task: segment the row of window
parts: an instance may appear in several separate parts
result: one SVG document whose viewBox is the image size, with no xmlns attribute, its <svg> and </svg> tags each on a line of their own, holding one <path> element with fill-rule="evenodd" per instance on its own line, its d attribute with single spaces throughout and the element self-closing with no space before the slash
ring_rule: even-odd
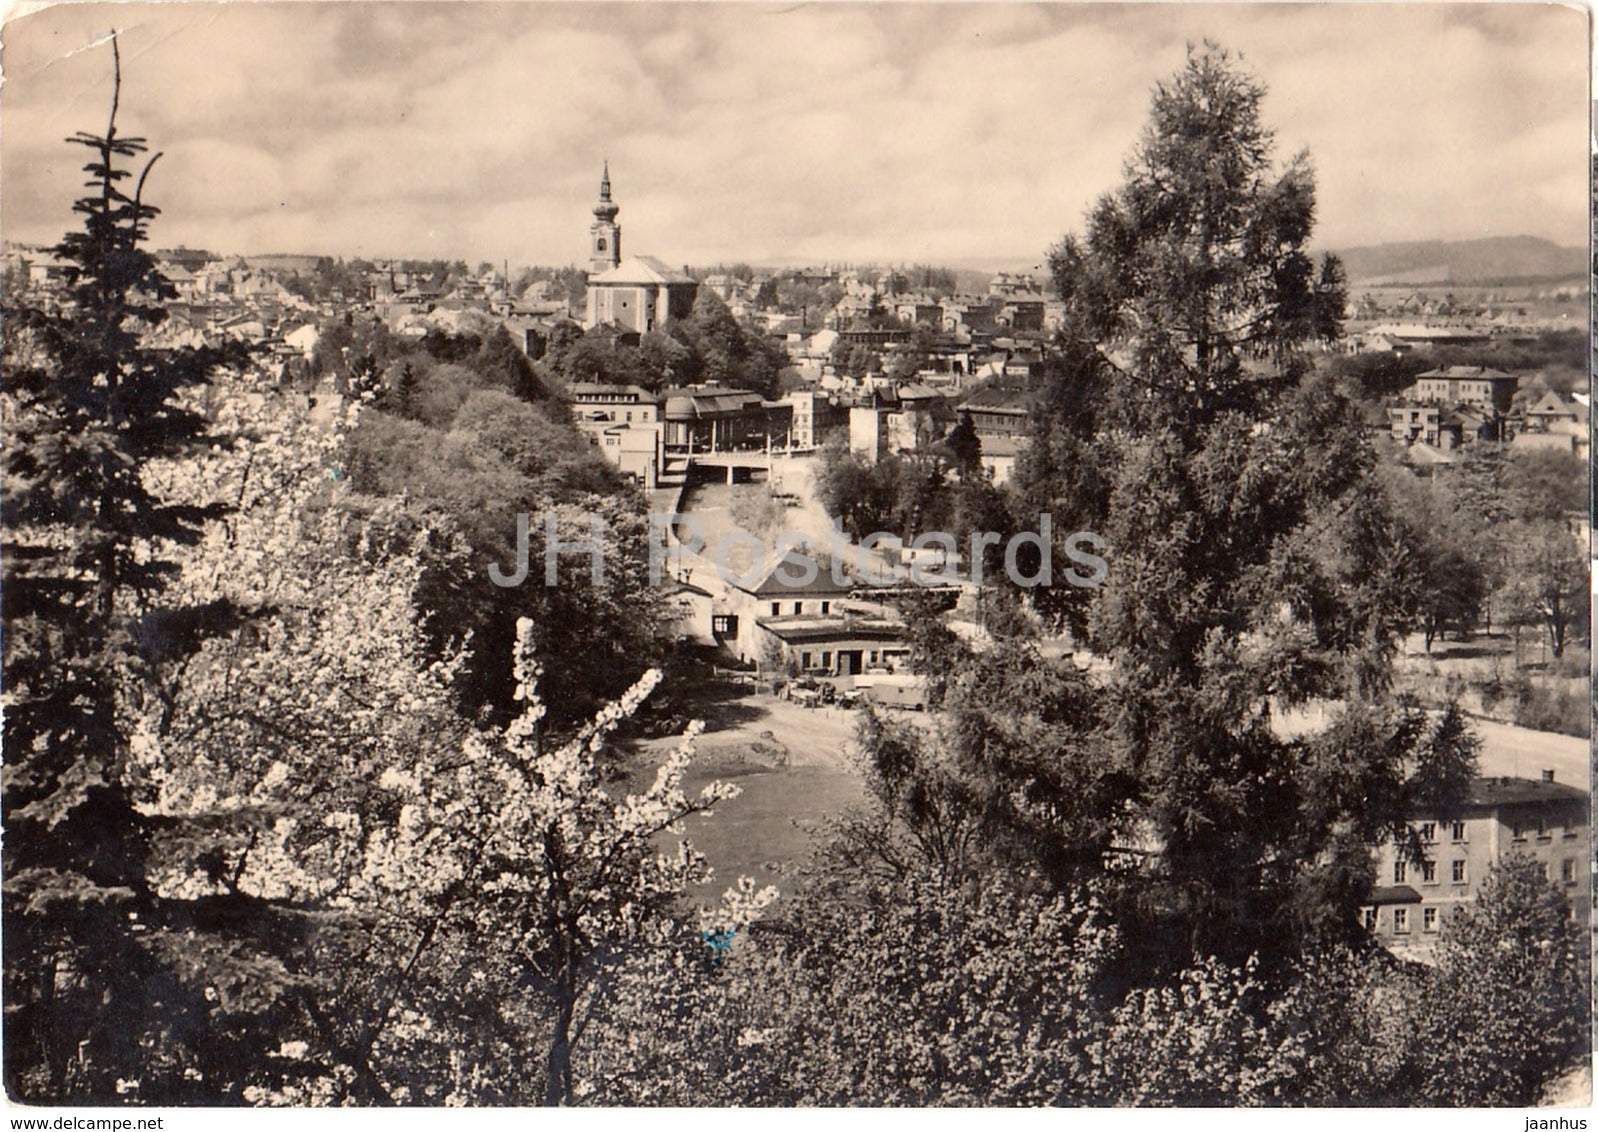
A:
<svg viewBox="0 0 1598 1132">
<path fill-rule="evenodd" d="M 1512 838 L 1516 841 L 1523 841 L 1527 839 L 1528 831 L 1534 827 L 1537 840 L 1548 841 L 1552 839 L 1554 826 L 1544 818 L 1538 817 L 1534 823 L 1515 822 L 1512 826 Z M 1570 826 L 1565 826 L 1562 831 L 1562 836 L 1566 839 L 1574 839 L 1578 834 L 1577 828 Z"/>
<path fill-rule="evenodd" d="M 1399 907 L 1393 909 L 1393 930 L 1395 934 L 1407 934 L 1411 931 L 1410 909 Z M 1434 933 L 1439 930 L 1440 918 L 1439 909 L 1434 907 L 1422 908 L 1422 928 L 1424 932 Z M 1365 929 L 1373 933 L 1377 930 L 1378 910 L 1374 908 L 1367 908 L 1364 913 Z"/>
<path fill-rule="evenodd" d="M 1412 929 L 1410 909 L 1403 907 L 1394 907 L 1392 911 L 1393 933 L 1398 935 L 1409 934 Z M 1437 933 L 1440 925 L 1440 909 L 1436 907 L 1422 907 L 1421 912 L 1421 930 L 1425 933 Z M 1377 932 L 1379 911 L 1375 908 L 1367 908 L 1364 912 L 1364 925 L 1367 931 L 1373 933 Z M 1575 906 L 1567 902 L 1565 909 L 1567 918 L 1575 919 Z"/>
<path fill-rule="evenodd" d="M 1554 828 L 1561 828 L 1564 839 L 1573 839 L 1579 835 L 1576 826 L 1560 826 L 1541 816 L 1533 822 L 1515 822 L 1512 826 L 1512 838 L 1517 841 L 1526 840 L 1528 832 L 1534 828 L 1538 840 L 1552 840 Z M 1422 842 L 1429 844 L 1437 842 L 1438 822 L 1423 822 L 1416 828 Z M 1452 843 L 1465 843 L 1467 839 L 1465 821 L 1449 822 Z"/>
<path fill-rule="evenodd" d="M 770 605 L 771 616 L 781 616 L 781 602 L 773 601 Z M 820 601 L 820 614 L 825 615 L 830 612 L 830 601 Z M 803 603 L 799 601 L 794 601 L 792 615 L 800 615 L 803 610 Z"/>
<path fill-rule="evenodd" d="M 875 650 L 867 652 L 862 651 L 867 665 L 875 665 L 886 662 L 885 654 Z M 801 655 L 801 667 L 808 671 L 818 666 L 815 662 L 818 654 L 805 650 Z M 830 651 L 821 651 L 819 655 L 819 667 L 823 669 L 831 669 L 834 654 Z M 839 658 L 841 664 L 845 655 L 840 651 Z"/>
<path fill-rule="evenodd" d="M 1451 862 L 1451 882 L 1457 884 L 1467 883 L 1467 864 L 1465 860 L 1460 859 Z M 1421 879 L 1423 883 L 1433 884 L 1437 882 L 1437 861 L 1424 861 L 1421 866 Z M 1408 862 L 1402 858 L 1394 861 L 1393 876 L 1393 884 L 1405 884 L 1408 876 Z"/>
<path fill-rule="evenodd" d="M 1465 859 L 1451 861 L 1451 883 L 1462 884 L 1467 882 L 1467 869 Z M 1567 858 L 1561 861 L 1561 880 L 1566 883 L 1574 883 L 1576 879 L 1576 859 Z M 1421 883 L 1432 884 L 1437 883 L 1437 862 L 1425 861 L 1421 865 Z M 1394 861 L 1393 876 L 1393 884 L 1405 884 L 1408 876 L 1408 862 L 1402 859 Z M 1541 864 L 1544 879 L 1549 879 L 1549 863 L 1544 860 Z"/>
</svg>

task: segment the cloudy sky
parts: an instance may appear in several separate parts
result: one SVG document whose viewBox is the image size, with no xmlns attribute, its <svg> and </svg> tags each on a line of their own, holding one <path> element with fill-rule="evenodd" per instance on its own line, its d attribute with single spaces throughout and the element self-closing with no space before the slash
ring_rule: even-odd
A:
<svg viewBox="0 0 1598 1132">
<path fill-rule="evenodd" d="M 290 251 L 568 263 L 583 259 L 601 160 L 610 159 L 626 249 L 680 263 L 858 260 L 1007 262 L 1041 256 L 1117 178 L 1145 119 L 1152 85 L 1182 67 L 1186 42 L 1208 37 L 1238 51 L 1269 90 L 1264 109 L 1283 156 L 1307 146 L 1318 171 L 1320 245 L 1530 234 L 1572 245 L 1585 243 L 1588 93 L 1585 12 L 1546 4 L 1382 5 L 775 4 L 755 3 L 304 3 L 65 4 L 12 20 L 5 28 L 0 99 L 0 221 L 7 239 L 47 243 L 69 226 L 83 151 L 60 142 L 69 133 L 103 127 L 110 84 L 109 28 L 120 30 L 124 71 L 122 131 L 146 135 L 164 152 L 147 195 L 162 208 L 154 243 L 243 252 Z"/>
</svg>

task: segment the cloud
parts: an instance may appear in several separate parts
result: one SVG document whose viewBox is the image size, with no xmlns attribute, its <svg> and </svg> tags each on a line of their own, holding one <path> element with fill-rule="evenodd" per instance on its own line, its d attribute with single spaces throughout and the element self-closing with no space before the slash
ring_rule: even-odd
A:
<svg viewBox="0 0 1598 1132">
<path fill-rule="evenodd" d="M 227 250 L 439 255 L 561 264 L 582 257 L 600 159 L 611 160 L 628 248 L 674 262 L 835 258 L 958 259 L 1040 256 L 1115 182 L 1145 120 L 1152 85 L 1181 67 L 1186 44 L 1209 36 L 1237 50 L 1271 90 L 1263 107 L 1284 155 L 1309 146 L 1318 172 L 1320 243 L 1530 233 L 1573 245 L 1585 241 L 1587 148 L 1586 26 L 1583 12 L 1546 5 L 1039 5 L 1035 4 L 539 4 L 316 3 L 60 5 L 5 28 L 6 95 L 0 102 L 0 203 L 8 239 L 53 240 L 69 224 L 82 159 L 59 139 L 102 124 L 109 85 L 105 48 L 75 51 L 119 26 L 125 66 L 124 128 L 148 135 L 166 153 L 151 190 L 163 210 L 154 238 Z"/>
</svg>

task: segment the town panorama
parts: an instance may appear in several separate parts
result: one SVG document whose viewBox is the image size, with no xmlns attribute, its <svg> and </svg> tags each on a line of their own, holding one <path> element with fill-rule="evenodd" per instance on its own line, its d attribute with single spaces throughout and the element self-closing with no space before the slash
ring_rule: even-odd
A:
<svg viewBox="0 0 1598 1132">
<path fill-rule="evenodd" d="M 1186 5 L 304 4 L 47 7 L 6 25 L 3 320 L 3 1070 L 8 1103 L 70 1113 L 91 1106 L 1241 1107 L 1519 1109 L 1591 1105 L 1590 289 L 1584 39 L 1580 14 L 1545 5 Z M 1560 1114 L 1497 1114 L 1527 1127 L 1585 1128 Z"/>
</svg>

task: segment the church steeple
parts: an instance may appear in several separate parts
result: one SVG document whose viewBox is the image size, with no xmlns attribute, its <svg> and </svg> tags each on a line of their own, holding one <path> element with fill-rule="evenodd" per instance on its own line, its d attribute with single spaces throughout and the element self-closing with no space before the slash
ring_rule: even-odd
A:
<svg viewBox="0 0 1598 1132">
<path fill-rule="evenodd" d="M 589 274 L 598 274 L 618 266 L 620 262 L 620 227 L 614 222 L 620 207 L 612 200 L 607 158 L 604 163 L 598 201 L 592 210 L 596 219 L 590 230 L 591 256 Z"/>
</svg>

